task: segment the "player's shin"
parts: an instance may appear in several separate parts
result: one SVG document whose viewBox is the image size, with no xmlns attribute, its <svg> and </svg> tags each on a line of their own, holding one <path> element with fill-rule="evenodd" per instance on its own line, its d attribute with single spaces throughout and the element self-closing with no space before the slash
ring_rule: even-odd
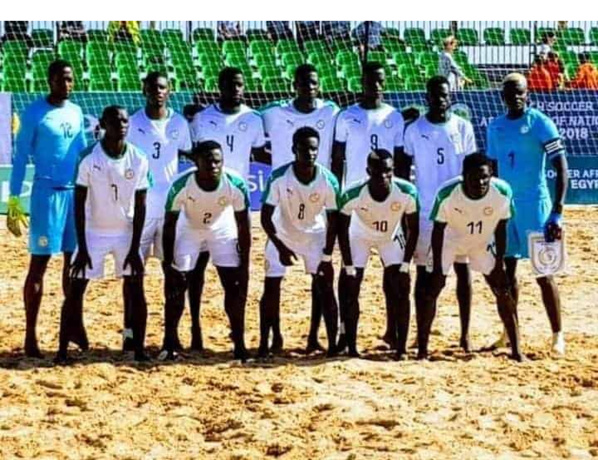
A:
<svg viewBox="0 0 598 460">
<path fill-rule="evenodd" d="M 514 304 L 514 300 L 508 291 L 496 291 L 498 312 L 507 332 L 511 346 L 512 352 L 512 358 L 518 361 L 522 361 L 524 359 L 520 347 L 520 342 L 518 322 L 515 313 Z"/>
<path fill-rule="evenodd" d="M 178 341 L 177 328 L 179 319 L 183 313 L 185 300 L 185 289 L 184 284 L 172 282 L 171 277 L 167 273 L 165 281 L 165 285 L 169 287 L 166 291 L 165 305 L 164 309 L 165 321 L 165 327 L 163 345 L 163 349 L 172 355 L 177 349 Z"/>
<path fill-rule="evenodd" d="M 390 301 L 388 293 L 392 288 L 392 278 L 389 274 L 388 270 L 385 270 L 383 276 L 383 289 L 385 293 L 386 319 L 387 319 L 386 326 L 386 330 L 383 336 L 383 340 L 389 345 L 391 349 L 396 348 L 397 342 L 397 338 L 396 334 L 397 326 L 396 309 Z"/>
<path fill-rule="evenodd" d="M 145 353 L 145 349 L 144 345 L 145 339 L 147 320 L 147 305 L 144 292 L 143 280 L 142 276 L 124 276 L 124 283 L 130 283 L 128 289 L 131 296 L 130 300 L 132 307 L 132 320 L 133 336 L 135 352 L 135 361 L 146 361 L 149 359 Z"/>
<path fill-rule="evenodd" d="M 347 306 L 346 285 L 347 275 L 344 267 L 340 272 L 338 282 L 338 291 L 339 313 L 340 320 L 339 333 L 339 337 L 337 345 L 337 349 L 340 353 L 344 351 L 347 346 L 346 333 L 346 312 Z"/>
<path fill-rule="evenodd" d="M 326 278 L 328 277 L 316 275 L 316 295 L 318 295 L 320 299 L 327 332 L 328 344 L 328 348 L 327 352 L 328 356 L 333 356 L 337 354 L 336 343 L 338 331 L 338 306 L 335 298 L 332 279 Z"/>
<path fill-rule="evenodd" d="M 311 295 L 311 312 L 310 327 L 306 351 L 307 354 L 317 351 L 323 351 L 323 348 L 318 340 L 318 333 L 320 324 L 322 317 L 322 304 L 321 300 L 317 294 L 316 281 L 312 278 Z"/>
</svg>

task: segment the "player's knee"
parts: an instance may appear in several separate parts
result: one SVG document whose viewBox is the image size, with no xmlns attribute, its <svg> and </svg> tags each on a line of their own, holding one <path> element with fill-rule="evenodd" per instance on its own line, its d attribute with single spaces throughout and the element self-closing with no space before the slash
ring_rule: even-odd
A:
<svg viewBox="0 0 598 460">
<path fill-rule="evenodd" d="M 554 285 L 554 277 L 552 276 L 545 276 L 541 277 L 535 278 L 538 285 L 542 288 L 548 287 Z"/>
</svg>

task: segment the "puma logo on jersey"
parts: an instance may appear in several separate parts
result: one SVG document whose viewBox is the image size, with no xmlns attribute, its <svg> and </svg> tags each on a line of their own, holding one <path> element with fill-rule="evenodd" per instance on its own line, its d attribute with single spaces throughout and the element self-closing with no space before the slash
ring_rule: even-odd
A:
<svg viewBox="0 0 598 460">
<path fill-rule="evenodd" d="M 368 212 L 369 210 L 366 206 L 362 206 L 361 205 L 360 210 L 364 212 Z"/>
<path fill-rule="evenodd" d="M 454 210 L 459 213 L 462 214 L 463 214 L 463 211 L 460 209 L 455 207 Z"/>
<path fill-rule="evenodd" d="M 187 197 L 188 201 L 194 202 L 196 201 L 194 197 L 190 196 Z"/>
<path fill-rule="evenodd" d="M 210 120 L 209 123 L 211 124 L 215 127 L 219 126 L 218 125 L 217 122 L 216 122 L 212 120 Z"/>
<path fill-rule="evenodd" d="M 353 118 L 352 120 L 354 123 L 361 124 L 361 120 L 357 119 L 358 118 Z"/>
<path fill-rule="evenodd" d="M 142 128 L 138 128 L 138 132 L 139 132 L 145 135 L 146 133 Z"/>
<path fill-rule="evenodd" d="M 428 140 L 430 139 L 429 136 L 425 135 L 426 134 L 421 134 L 421 137 Z"/>
<path fill-rule="evenodd" d="M 101 171 L 101 167 L 95 164 L 93 165 L 93 169 L 100 171 Z"/>
<path fill-rule="evenodd" d="M 286 188 L 287 193 L 288 195 L 292 195 L 293 194 L 293 190 L 290 188 Z"/>
<path fill-rule="evenodd" d="M 292 127 L 294 127 L 294 122 L 292 120 L 286 119 L 287 124 L 288 124 Z"/>
</svg>

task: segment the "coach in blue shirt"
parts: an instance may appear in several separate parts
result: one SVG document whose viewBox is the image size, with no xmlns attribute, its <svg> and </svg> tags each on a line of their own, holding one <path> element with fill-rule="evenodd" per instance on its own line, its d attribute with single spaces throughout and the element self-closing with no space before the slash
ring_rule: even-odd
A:
<svg viewBox="0 0 598 460">
<path fill-rule="evenodd" d="M 507 75 L 503 83 L 502 96 L 507 108 L 507 113 L 496 118 L 489 124 L 487 134 L 487 155 L 495 160 L 497 169 L 496 174 L 512 186 L 516 215 L 509 221 L 507 249 L 505 257 L 506 271 L 513 287 L 513 296 L 517 301 L 518 291 L 516 279 L 517 259 L 529 257 L 527 236 L 527 232 L 544 230 L 545 240 L 550 241 L 561 238 L 563 205 L 568 181 L 567 162 L 563 142 L 556 126 L 550 118 L 538 110 L 527 107 L 527 81 L 523 75 L 515 73 Z M 560 300 L 556 284 L 551 276 L 537 278 L 553 333 L 552 351 L 564 354 L 565 344 L 562 332 Z M 557 172 L 555 199 L 552 203 L 546 180 L 546 159 L 551 162 Z M 505 345 L 506 339 L 504 335 L 495 345 L 500 346 Z"/>
<path fill-rule="evenodd" d="M 74 86 L 74 75 L 70 63 L 58 59 L 50 64 L 48 71 L 49 95 L 33 102 L 24 112 L 17 140 L 10 185 L 10 192 L 7 227 L 16 236 L 21 236 L 20 224 L 25 223 L 20 198 L 27 163 L 30 158 L 35 166 L 34 180 L 31 197 L 29 244 L 31 259 L 24 289 L 24 296 L 26 311 L 26 325 L 25 354 L 31 357 L 41 357 L 36 338 L 36 323 L 43 292 L 43 277 L 51 255 L 64 252 L 63 289 L 66 293 L 71 255 L 76 245 L 73 192 L 75 171 L 79 153 L 86 147 L 82 109 L 68 100 Z"/>
</svg>

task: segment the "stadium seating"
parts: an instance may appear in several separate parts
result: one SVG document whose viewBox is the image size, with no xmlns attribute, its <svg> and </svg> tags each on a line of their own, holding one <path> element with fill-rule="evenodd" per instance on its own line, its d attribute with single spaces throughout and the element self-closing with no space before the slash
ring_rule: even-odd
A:
<svg viewBox="0 0 598 460">
<path fill-rule="evenodd" d="M 505 45 L 505 37 L 504 30 L 500 28 L 496 27 L 486 28 L 484 31 L 483 36 L 485 44 L 491 46 L 500 46 Z"/>
<path fill-rule="evenodd" d="M 32 39 L 33 43 L 36 48 L 52 48 L 54 40 L 54 32 L 49 29 L 34 29 L 31 34 Z"/>
<path fill-rule="evenodd" d="M 518 28 L 512 28 L 510 32 L 509 38 L 512 45 L 529 45 L 531 42 L 531 33 L 528 29 Z"/>
</svg>

